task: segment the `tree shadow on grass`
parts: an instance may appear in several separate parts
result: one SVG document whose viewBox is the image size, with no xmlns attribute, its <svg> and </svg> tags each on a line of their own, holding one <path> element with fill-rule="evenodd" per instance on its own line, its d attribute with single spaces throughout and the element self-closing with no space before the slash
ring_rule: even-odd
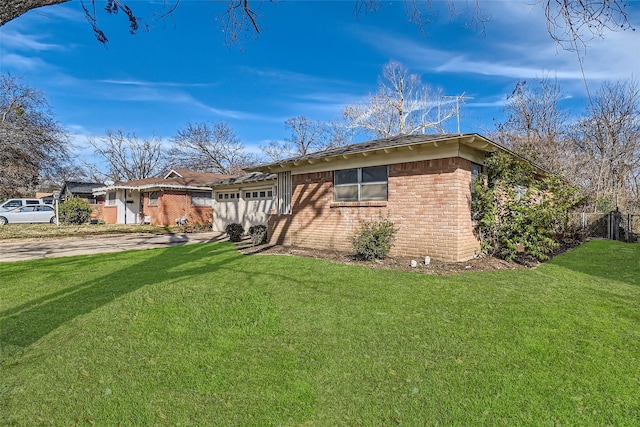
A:
<svg viewBox="0 0 640 427">
<path fill-rule="evenodd" d="M 640 244 L 605 240 L 593 240 L 573 249 L 549 261 L 549 265 L 554 265 L 581 273 L 629 284 L 640 287 Z"/>
<path fill-rule="evenodd" d="M 16 347 L 24 349 L 62 325 L 77 317 L 95 310 L 124 295 L 135 291 L 143 287 L 170 280 L 179 280 L 189 276 L 210 273 L 224 265 L 236 261 L 240 256 L 232 244 L 226 243 L 178 246 L 172 248 L 143 251 L 133 251 L 87 257 L 83 256 L 50 262 L 43 265 L 34 264 L 34 269 L 49 268 L 54 270 L 59 263 L 77 262 L 87 268 L 93 263 L 108 262 L 117 267 L 119 259 L 129 265 L 119 270 L 110 271 L 103 276 L 66 287 L 59 291 L 33 299 L 19 306 L 0 312 L 0 363 L 7 356 L 6 349 L 14 349 L 8 352 L 13 353 Z M 131 257 L 140 258 L 139 262 L 129 263 Z M 190 268 L 187 263 L 195 263 Z"/>
</svg>

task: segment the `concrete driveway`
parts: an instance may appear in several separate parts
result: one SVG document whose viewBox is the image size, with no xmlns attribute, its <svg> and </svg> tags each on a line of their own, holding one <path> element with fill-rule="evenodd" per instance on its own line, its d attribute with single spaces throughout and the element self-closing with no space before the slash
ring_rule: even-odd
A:
<svg viewBox="0 0 640 427">
<path fill-rule="evenodd" d="M 198 243 L 214 242 L 226 239 L 226 235 L 216 232 L 199 232 L 197 233 L 159 234 L 125 234 L 105 236 L 91 236 L 79 238 L 69 238 L 34 240 L 34 239 L 16 241 L 12 240 L 0 241 L 0 262 L 7 262 L 34 259 L 114 252 L 129 250 L 137 250 Z"/>
</svg>

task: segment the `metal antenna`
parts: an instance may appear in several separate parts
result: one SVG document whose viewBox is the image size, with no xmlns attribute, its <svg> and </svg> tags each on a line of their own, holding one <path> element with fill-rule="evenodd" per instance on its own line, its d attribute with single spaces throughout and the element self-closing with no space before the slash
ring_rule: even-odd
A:
<svg viewBox="0 0 640 427">
<path fill-rule="evenodd" d="M 473 97 L 469 97 L 465 96 L 465 92 L 462 93 L 462 94 L 454 96 L 442 96 L 442 98 L 455 99 L 456 101 L 456 108 L 457 124 L 457 128 L 458 134 L 461 134 L 460 127 L 460 111 L 459 104 L 461 100 L 463 104 L 466 100 L 474 99 Z"/>
</svg>

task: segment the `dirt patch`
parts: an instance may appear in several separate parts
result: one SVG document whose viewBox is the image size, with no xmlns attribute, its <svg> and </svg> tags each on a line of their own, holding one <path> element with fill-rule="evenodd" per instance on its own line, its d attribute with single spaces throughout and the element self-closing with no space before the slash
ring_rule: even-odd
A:
<svg viewBox="0 0 640 427">
<path fill-rule="evenodd" d="M 240 252 L 247 255 L 259 255 L 264 254 L 297 256 L 320 259 L 344 264 L 365 266 L 371 268 L 402 270 L 440 276 L 470 272 L 504 270 L 515 270 L 533 268 L 539 264 L 531 262 L 524 264 L 502 260 L 491 256 L 478 257 L 464 262 L 442 262 L 433 260 L 426 266 L 424 258 L 398 257 L 389 257 L 383 260 L 369 261 L 362 260 L 353 254 L 331 250 L 321 250 L 297 247 L 288 247 L 273 245 L 263 245 L 253 246 L 248 242 L 242 242 L 237 245 Z M 411 260 L 416 261 L 416 267 L 411 266 Z"/>
</svg>

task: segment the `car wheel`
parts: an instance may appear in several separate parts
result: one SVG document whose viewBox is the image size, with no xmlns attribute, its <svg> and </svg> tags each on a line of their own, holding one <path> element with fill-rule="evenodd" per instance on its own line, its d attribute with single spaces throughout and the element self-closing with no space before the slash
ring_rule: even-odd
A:
<svg viewBox="0 0 640 427">
<path fill-rule="evenodd" d="M 55 224 L 56 223 L 55 218 L 56 217 L 52 217 L 50 220 L 51 225 L 52 224 Z"/>
<path fill-rule="evenodd" d="M 8 221 L 5 217 L 1 217 L 0 215 L 0 225 L 4 225 L 8 223 Z"/>
</svg>

